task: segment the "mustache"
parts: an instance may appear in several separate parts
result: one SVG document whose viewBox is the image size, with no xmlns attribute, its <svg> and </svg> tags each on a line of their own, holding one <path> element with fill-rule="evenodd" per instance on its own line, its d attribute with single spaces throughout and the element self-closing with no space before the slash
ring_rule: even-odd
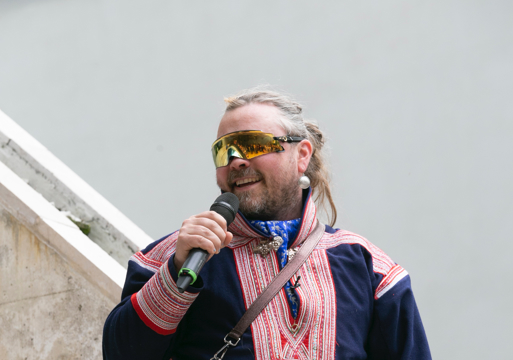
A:
<svg viewBox="0 0 513 360">
<path fill-rule="evenodd" d="M 245 168 L 247 169 L 235 170 L 231 171 L 228 175 L 228 183 L 233 186 L 235 181 L 235 179 L 248 176 L 258 176 L 259 178 L 263 178 L 262 174 L 259 172 L 251 168 Z"/>
</svg>

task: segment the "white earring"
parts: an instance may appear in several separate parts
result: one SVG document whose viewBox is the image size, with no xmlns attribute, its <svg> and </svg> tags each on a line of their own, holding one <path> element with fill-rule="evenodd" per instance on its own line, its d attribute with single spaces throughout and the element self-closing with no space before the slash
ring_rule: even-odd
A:
<svg viewBox="0 0 513 360">
<path fill-rule="evenodd" d="M 299 178 L 298 183 L 301 189 L 307 189 L 310 185 L 310 180 L 307 176 L 303 175 Z"/>
</svg>

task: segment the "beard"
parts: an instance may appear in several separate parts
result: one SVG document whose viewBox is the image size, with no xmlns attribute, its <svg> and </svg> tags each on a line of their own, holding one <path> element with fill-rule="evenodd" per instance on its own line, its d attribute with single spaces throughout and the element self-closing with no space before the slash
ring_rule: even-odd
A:
<svg viewBox="0 0 513 360">
<path fill-rule="evenodd" d="M 253 190 L 240 192 L 236 191 L 237 187 L 233 184 L 233 193 L 239 198 L 239 209 L 248 220 L 260 220 L 264 221 L 281 219 L 282 216 L 296 206 L 302 200 L 302 193 L 298 189 L 298 184 L 293 172 L 286 169 L 282 169 L 274 174 L 270 174 L 266 177 L 261 173 L 250 168 L 233 171 L 229 174 L 229 183 L 232 184 L 234 179 L 249 176 L 259 176 L 261 184 L 260 191 Z"/>
</svg>

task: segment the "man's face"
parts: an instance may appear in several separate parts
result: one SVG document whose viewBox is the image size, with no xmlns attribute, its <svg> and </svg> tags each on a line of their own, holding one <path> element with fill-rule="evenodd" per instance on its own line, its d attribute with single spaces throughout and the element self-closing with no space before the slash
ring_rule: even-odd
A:
<svg viewBox="0 0 513 360">
<path fill-rule="evenodd" d="M 233 158 L 227 166 L 221 167 L 216 170 L 217 185 L 223 190 L 234 193 L 240 199 L 240 210 L 248 219 L 271 220 L 289 220 L 289 213 L 296 213 L 297 207 L 301 207 L 302 192 L 297 183 L 299 177 L 296 146 L 286 143 L 282 143 L 285 151 L 277 153 L 275 152 L 259 156 L 249 160 Z M 259 130 L 279 136 L 287 134 L 276 119 L 281 115 L 275 106 L 264 104 L 249 104 L 226 113 L 221 120 L 217 136 L 218 138 L 228 133 L 245 130 Z"/>
</svg>

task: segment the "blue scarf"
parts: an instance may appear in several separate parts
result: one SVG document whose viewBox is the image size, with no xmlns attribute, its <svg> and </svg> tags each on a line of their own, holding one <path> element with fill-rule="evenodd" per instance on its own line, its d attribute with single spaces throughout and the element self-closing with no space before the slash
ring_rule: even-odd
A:
<svg viewBox="0 0 513 360">
<path fill-rule="evenodd" d="M 263 233 L 269 236 L 280 236 L 284 241 L 276 252 L 279 261 L 280 269 L 281 269 L 286 265 L 288 260 L 287 253 L 289 242 L 289 240 L 293 241 L 297 235 L 301 224 L 301 219 L 297 219 L 284 221 L 266 221 L 252 220 L 248 222 Z M 292 288 L 289 280 L 284 286 L 293 317 L 296 318 L 297 316 L 299 305 L 299 298 L 294 288 Z"/>
</svg>

